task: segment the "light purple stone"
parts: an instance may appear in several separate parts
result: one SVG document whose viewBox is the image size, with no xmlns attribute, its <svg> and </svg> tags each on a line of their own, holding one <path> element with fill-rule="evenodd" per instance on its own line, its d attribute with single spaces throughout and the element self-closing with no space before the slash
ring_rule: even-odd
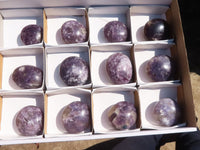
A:
<svg viewBox="0 0 200 150">
<path fill-rule="evenodd" d="M 162 40 L 169 39 L 171 35 L 171 33 L 169 25 L 165 20 L 158 18 L 150 20 L 145 24 L 144 29 L 144 33 L 145 37 L 149 40 Z"/>
<path fill-rule="evenodd" d="M 89 69 L 87 64 L 86 61 L 79 57 L 73 56 L 67 58 L 61 63 L 60 70 L 60 75 L 62 79 L 66 85 L 71 86 L 82 85 L 86 83 L 88 79 L 89 73 Z"/>
<path fill-rule="evenodd" d="M 39 107 L 35 106 L 27 106 L 20 110 L 16 117 L 16 125 L 18 130 L 22 135 L 27 136 L 41 135 L 43 131 L 43 113 L 41 109 Z"/>
<path fill-rule="evenodd" d="M 64 42 L 68 44 L 74 43 L 78 43 L 85 42 L 87 39 L 87 31 L 84 25 L 81 23 L 77 21 L 71 20 L 72 21 L 68 21 L 63 24 L 61 28 L 61 35 Z"/>
<path fill-rule="evenodd" d="M 172 126 L 176 124 L 180 121 L 180 118 L 181 114 L 180 109 L 176 101 L 173 100 L 169 98 L 162 98 L 164 99 L 160 99 L 155 105 L 153 109 L 153 117 L 156 124 L 162 126 L 168 126 L 166 127 Z"/>
<path fill-rule="evenodd" d="M 33 89 L 41 87 L 43 82 L 43 71 L 40 69 L 34 66 L 28 65 L 24 65 L 22 66 L 21 66 L 15 69 L 13 73 L 12 72 L 12 77 L 13 81 L 17 84 L 16 85 L 23 89 Z"/>
<path fill-rule="evenodd" d="M 109 76 L 112 81 L 116 84 L 124 84 L 129 83 L 132 77 L 132 71 L 133 73 L 132 64 L 129 58 L 129 57 L 121 53 L 116 53 L 114 54 L 113 54 L 107 59 L 106 68 Z"/>
<path fill-rule="evenodd" d="M 128 102 L 126 101 L 122 101 L 124 102 L 120 102 L 111 107 L 110 111 L 109 109 L 108 117 L 114 127 L 119 130 L 129 129 L 133 127 L 135 125 L 137 118 L 137 113 L 135 108 L 133 104 L 133 103 Z"/>
<path fill-rule="evenodd" d="M 105 25 L 104 30 L 104 35 L 109 42 L 122 42 L 127 40 L 128 36 L 128 30 L 126 26 L 126 25 L 119 21 L 112 21 L 110 22 L 109 22 Z"/>
<path fill-rule="evenodd" d="M 28 25 L 24 27 L 21 32 L 21 39 L 24 44 L 27 45 L 37 44 L 42 42 L 43 36 L 43 28 L 37 25 Z"/>
<path fill-rule="evenodd" d="M 79 133 L 88 129 L 89 129 L 90 125 L 90 112 L 89 108 L 87 104 L 79 101 L 75 101 L 66 106 L 66 107 L 63 112 L 62 116 L 62 120 L 64 127 L 68 133 Z"/>
<path fill-rule="evenodd" d="M 155 81 L 167 81 L 171 79 L 173 79 L 175 70 L 174 62 L 172 61 L 171 57 L 164 55 L 158 55 L 160 56 L 155 56 L 150 59 L 147 64 L 146 69 L 147 73 L 152 80 Z"/>
</svg>

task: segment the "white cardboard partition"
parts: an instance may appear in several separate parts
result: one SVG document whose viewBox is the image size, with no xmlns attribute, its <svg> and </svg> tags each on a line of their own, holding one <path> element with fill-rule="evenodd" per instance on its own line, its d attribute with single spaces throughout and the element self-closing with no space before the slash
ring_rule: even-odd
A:
<svg viewBox="0 0 200 150">
<path fill-rule="evenodd" d="M 42 42 L 38 44 L 28 45 L 24 45 L 21 40 L 21 36 L 20 35 L 23 28 L 28 25 L 32 24 L 36 24 L 42 27 L 43 27 L 43 18 L 42 9 L 11 9 L 7 10 L 0 10 L 2 26 L 0 28 L 2 28 L 3 32 L 0 33 L 3 39 L 2 39 L 1 43 L 0 48 L 15 48 L 21 46 L 29 47 L 33 47 L 37 46 L 42 47 Z"/>
<path fill-rule="evenodd" d="M 78 21 L 83 24 L 86 28 L 88 31 L 88 26 L 86 13 L 86 9 L 84 8 L 70 8 L 66 7 L 64 8 L 46 8 L 44 9 L 46 20 L 47 18 L 47 31 L 46 29 L 47 35 L 47 46 L 54 45 L 52 46 L 63 45 L 74 45 L 72 44 L 66 44 L 63 40 L 61 34 L 61 26 L 67 21 L 74 20 Z M 88 39 L 87 41 L 82 43 L 77 43 L 80 44 L 88 45 Z"/>
<path fill-rule="evenodd" d="M 91 123 L 91 128 L 87 130 L 77 134 L 70 134 L 65 130 L 63 125 L 62 122 L 62 114 L 67 105 L 68 105 L 73 102 L 77 101 L 81 101 L 87 104 L 90 110 L 91 108 L 91 91 L 89 90 L 71 88 L 71 89 L 57 91 L 47 92 L 47 111 L 46 109 L 47 117 L 46 132 L 45 137 L 66 137 L 70 138 L 72 136 L 78 136 L 91 135 L 92 133 L 91 131 L 92 125 Z"/>
<path fill-rule="evenodd" d="M 132 6 L 130 9 L 131 22 L 131 26 L 132 32 L 131 30 L 132 38 L 132 42 L 135 43 L 141 43 L 139 42 L 146 43 L 156 43 L 154 44 L 161 43 L 168 43 L 173 41 L 173 39 L 169 39 L 156 41 L 148 41 L 145 36 L 144 33 L 144 27 L 147 22 L 152 19 L 156 18 L 160 18 L 166 20 L 166 11 L 170 8 L 167 6 L 149 5 L 150 6 L 146 5 L 142 6 Z"/>
<path fill-rule="evenodd" d="M 180 124 L 175 125 L 171 127 L 164 127 L 156 125 L 154 120 L 152 118 L 152 111 L 153 107 L 160 99 L 165 98 L 170 98 L 178 102 L 179 101 L 184 101 L 184 99 L 178 99 L 178 89 L 177 91 L 178 86 L 182 86 L 179 84 L 166 85 L 162 84 L 164 85 L 154 86 L 156 87 L 148 86 L 144 86 L 138 89 L 139 97 L 140 101 L 141 113 L 141 125 L 142 129 L 163 129 L 174 128 L 183 126 L 187 125 L 183 122 L 180 122 Z M 184 116 L 181 117 L 184 118 Z"/>
<path fill-rule="evenodd" d="M 18 90 L 27 91 L 42 90 L 44 85 L 44 82 L 43 84 L 40 88 L 34 89 L 22 89 L 16 85 L 14 81 L 12 79 L 12 74 L 17 67 L 24 65 L 31 65 L 40 68 L 43 72 L 43 79 L 44 81 L 45 72 L 43 59 L 44 55 L 44 49 L 42 48 L 37 47 L 33 48 L 27 48 L 23 47 L 25 48 L 7 49 L 5 49 L 0 51 L 0 54 L 3 55 L 3 60 L 2 79 L 2 90 Z"/>
<path fill-rule="evenodd" d="M 129 17 L 130 19 L 129 7 L 125 6 L 111 7 L 111 6 L 109 7 L 93 7 L 89 8 L 88 13 L 89 18 L 90 36 L 90 42 L 92 45 L 95 44 L 111 43 L 105 38 L 104 33 L 104 27 L 108 22 L 113 21 L 120 21 L 126 25 L 128 29 L 128 33 L 130 33 L 130 22 Z M 121 43 L 130 43 L 131 41 L 131 35 L 129 35 L 129 38 L 124 42 L 119 42 Z M 119 43 L 118 42 L 114 42 L 117 43 Z"/>
<path fill-rule="evenodd" d="M 151 85 L 160 84 L 166 83 L 179 82 L 179 80 L 175 78 L 175 79 L 168 81 L 164 81 L 156 82 L 151 79 L 148 75 L 146 70 L 147 64 L 150 59 L 155 56 L 164 55 L 165 55 L 169 56 L 173 58 L 171 55 L 171 46 L 172 48 L 173 44 L 136 44 L 134 47 L 134 51 L 135 61 L 136 71 L 137 81 L 138 85 L 149 84 Z M 176 63 L 175 65 L 177 65 Z"/>
<path fill-rule="evenodd" d="M 17 93 L 12 93 L 2 94 L 1 92 L 2 100 L 2 107 L 3 105 L 1 112 L 2 117 L 1 120 L 1 124 L 0 139 L 10 139 L 15 140 L 35 139 L 42 139 L 43 137 L 43 133 L 42 135 L 34 136 L 21 136 L 16 126 L 15 120 L 16 118 L 17 113 L 23 108 L 31 105 L 40 107 L 43 112 L 44 112 L 44 97 L 42 92 L 36 92 L 38 93 L 33 92 L 29 93 L 28 92 L 24 93 L 23 92 L 19 92 Z"/>
<path fill-rule="evenodd" d="M 117 103 L 123 101 L 127 101 L 132 103 L 135 104 L 137 100 L 135 97 L 136 88 L 125 88 L 117 87 L 119 88 L 114 87 L 116 88 L 101 88 L 95 89 L 92 93 L 92 101 L 93 107 L 92 111 L 93 119 L 93 124 L 94 132 L 95 134 L 102 133 L 106 134 L 113 133 L 123 133 L 139 131 L 140 126 L 137 121 L 135 128 L 130 130 L 116 130 L 112 125 L 108 118 L 108 112 L 111 107 Z M 137 111 L 138 113 L 139 111 L 139 107 L 135 105 Z M 139 114 L 139 112 L 138 114 L 138 121 L 140 117 Z"/>
<path fill-rule="evenodd" d="M 49 90 L 61 88 L 66 88 L 71 86 L 67 86 L 62 80 L 60 76 L 60 66 L 63 61 L 67 58 L 73 56 L 81 57 L 82 58 L 87 62 L 89 70 L 89 76 L 88 80 L 85 85 L 76 86 L 76 87 L 89 88 L 91 87 L 90 70 L 90 66 L 89 51 L 88 46 L 65 46 L 61 47 L 48 47 L 44 50 L 46 50 L 46 84 L 47 90 Z"/>
<path fill-rule="evenodd" d="M 131 54 L 132 53 L 132 49 L 131 45 L 104 45 L 100 46 L 92 46 L 91 49 L 91 75 L 93 86 L 94 88 L 98 87 L 109 86 L 123 86 L 128 85 L 135 86 L 136 84 L 134 80 L 135 80 L 135 72 L 134 59 Z M 128 56 L 130 59 L 132 63 L 133 69 L 133 78 L 130 82 L 130 83 L 122 85 L 114 85 L 114 84 L 109 77 L 106 70 L 106 61 L 109 56 L 118 52 L 122 53 Z"/>
</svg>

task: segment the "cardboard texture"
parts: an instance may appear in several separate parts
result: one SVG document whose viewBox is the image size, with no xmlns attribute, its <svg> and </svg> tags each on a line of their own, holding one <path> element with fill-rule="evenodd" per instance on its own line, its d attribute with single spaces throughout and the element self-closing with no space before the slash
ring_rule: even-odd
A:
<svg viewBox="0 0 200 150">
<path fill-rule="evenodd" d="M 189 132 L 196 131 L 196 123 L 187 56 L 184 38 L 177 0 L 109 0 L 86 0 L 82 1 L 76 0 L 71 1 L 41 0 L 29 1 L 25 0 L 15 1 L 0 1 L 0 88 L 0 145 L 13 144 L 51 142 L 99 139 L 147 135 Z M 71 102 L 76 100 L 80 101 L 85 100 L 91 107 L 91 129 L 83 133 L 72 135 L 65 132 L 62 125 L 59 120 L 60 115 L 64 107 Z M 145 115 L 149 105 L 161 98 L 166 96 L 177 100 L 183 112 L 183 117 L 180 124 L 167 128 L 152 125 L 150 119 Z M 13 125 L 13 119 L 17 112 L 20 108 L 29 104 L 38 105 L 44 110 L 44 133 L 36 137 L 24 137 L 18 134 Z M 79 56 L 86 59 L 89 65 L 90 73 L 90 78 L 86 84 L 82 86 L 72 87 L 66 87 L 61 81 L 58 73 L 60 62 L 70 56 Z M 134 102 L 135 106 L 138 111 L 138 118 L 136 128 L 132 130 L 124 131 L 114 130 L 105 115 L 108 108 L 117 102 L 126 100 Z M 144 74 L 140 70 L 145 70 L 143 65 L 149 58 L 159 54 L 164 54 L 172 56 L 175 60 L 177 67 L 177 73 L 174 80 L 163 82 L 153 82 Z M 107 75 L 105 67 L 105 63 L 108 56 L 117 52 L 121 52 L 127 55 L 131 60 L 133 67 L 133 76 L 130 83 L 122 85 L 113 85 Z M 36 90 L 22 90 L 14 87 L 9 78 L 14 68 L 22 64 L 30 64 L 35 65 L 44 70 L 44 83 L 42 87 Z M 70 19 L 81 21 L 86 27 L 88 31 L 88 41 L 80 44 L 64 44 L 59 36 L 59 31 L 61 24 Z M 159 41 L 145 41 L 142 31 L 145 22 L 156 17 L 166 19 L 172 28 L 173 38 Z M 103 40 L 102 34 L 99 34 L 106 22 L 113 20 L 122 20 L 130 28 L 129 32 L 130 36 L 126 42 L 118 43 L 109 43 Z M 43 26 L 44 34 L 43 42 L 37 45 L 24 46 L 18 43 L 19 32 L 23 26 L 30 23 L 37 23 Z M 13 35 L 10 39 L 10 31 Z"/>
</svg>

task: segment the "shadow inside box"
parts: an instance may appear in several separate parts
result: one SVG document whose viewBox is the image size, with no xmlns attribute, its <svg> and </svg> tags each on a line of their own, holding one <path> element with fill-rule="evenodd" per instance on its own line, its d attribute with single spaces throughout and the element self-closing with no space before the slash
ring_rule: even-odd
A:
<svg viewBox="0 0 200 150">
<path fill-rule="evenodd" d="M 56 40 L 57 44 L 61 45 L 62 44 L 66 44 L 63 40 L 61 34 L 61 27 L 56 33 Z"/>
<path fill-rule="evenodd" d="M 113 105 L 111 106 L 106 109 L 105 110 L 102 115 L 101 118 L 101 122 L 102 126 L 106 129 L 110 129 L 112 126 L 112 125 L 108 117 L 109 113 L 109 111 Z"/>
<path fill-rule="evenodd" d="M 149 60 L 146 61 L 140 66 L 139 71 L 139 75 L 143 83 L 144 82 L 150 82 L 151 80 L 148 74 L 147 73 L 146 68 L 148 61 Z"/>
<path fill-rule="evenodd" d="M 59 112 L 56 118 L 56 125 L 59 131 L 63 132 L 67 132 L 66 131 L 62 122 L 62 116 L 63 112 L 66 107 L 65 105 Z"/>
<path fill-rule="evenodd" d="M 24 45 L 21 39 L 21 34 L 19 34 L 17 38 L 17 45 L 19 46 L 23 46 Z"/>
<path fill-rule="evenodd" d="M 152 102 L 147 108 L 145 112 L 145 116 L 147 121 L 153 125 L 154 124 L 155 124 L 153 116 L 153 111 L 152 111 L 154 107 L 157 102 Z"/>
<path fill-rule="evenodd" d="M 99 30 L 98 35 L 98 40 L 100 43 L 104 43 L 107 42 L 104 35 L 104 27 L 103 27 Z"/>
<path fill-rule="evenodd" d="M 60 65 L 62 64 L 59 64 L 56 68 L 54 72 L 54 80 L 56 84 L 62 87 L 65 87 L 66 85 L 63 81 L 60 76 Z"/>
<path fill-rule="evenodd" d="M 140 27 L 136 32 L 136 40 L 139 41 L 145 41 L 146 40 L 144 34 L 144 26 Z"/>
<path fill-rule="evenodd" d="M 106 67 L 107 59 L 105 59 L 100 65 L 99 70 L 99 74 L 100 80 L 104 83 L 112 82 L 108 79 L 110 79 L 107 73 Z"/>
</svg>

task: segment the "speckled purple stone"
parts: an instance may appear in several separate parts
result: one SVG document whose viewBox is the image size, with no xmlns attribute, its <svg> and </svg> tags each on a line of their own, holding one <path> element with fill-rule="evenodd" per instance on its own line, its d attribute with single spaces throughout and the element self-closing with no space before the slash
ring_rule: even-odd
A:
<svg viewBox="0 0 200 150">
<path fill-rule="evenodd" d="M 129 102 L 125 101 L 121 102 L 120 102 L 111 107 L 110 111 L 109 109 L 108 117 L 114 127 L 119 130 L 129 129 L 133 127 L 135 124 L 137 119 L 137 115 L 136 110 L 133 104 Z"/>
<path fill-rule="evenodd" d="M 176 101 L 173 100 L 169 98 L 162 98 L 164 99 L 160 99 L 155 105 L 153 109 L 153 115 L 155 116 L 153 116 L 155 120 L 155 124 L 156 123 L 161 126 L 167 126 L 167 127 L 177 124 L 180 119 L 180 115 L 181 115 L 180 109 Z"/>
<path fill-rule="evenodd" d="M 110 78 L 115 84 L 124 84 L 129 83 L 132 77 L 132 73 L 133 71 L 131 62 L 128 56 L 125 55 L 121 53 L 117 53 L 113 54 L 107 59 L 106 66 L 107 71 Z"/>
<path fill-rule="evenodd" d="M 145 37 L 149 40 L 162 40 L 169 39 L 171 34 L 170 28 L 168 23 L 166 21 L 162 19 L 157 18 L 155 19 L 150 20 L 145 24 L 144 29 L 144 33 Z"/>
<path fill-rule="evenodd" d="M 108 23 L 107 23 L 104 28 L 104 35 L 109 42 L 122 42 L 127 40 L 128 34 L 128 30 L 126 26 L 126 25 L 119 21 L 112 21 Z"/>
<path fill-rule="evenodd" d="M 37 44 L 42 42 L 43 36 L 43 31 L 42 27 L 41 27 L 37 25 L 29 25 L 25 27 L 24 27 L 21 32 L 21 39 L 24 44 L 27 45 Z"/>
<path fill-rule="evenodd" d="M 171 58 L 171 57 L 164 55 L 158 55 L 160 56 L 155 56 L 148 61 L 146 69 L 147 73 L 152 80 L 155 81 L 167 81 L 171 79 L 172 78 L 173 78 L 175 69 L 174 66 L 174 64 Z"/>
<path fill-rule="evenodd" d="M 66 85 L 71 86 L 82 85 L 86 83 L 88 79 L 89 73 L 89 69 L 87 64 L 86 61 L 79 57 L 73 56 L 67 58 L 61 63 L 60 70 L 60 75 L 62 79 Z"/>
<path fill-rule="evenodd" d="M 43 131 L 43 112 L 39 107 L 35 106 L 27 106 L 20 110 L 16 117 L 16 125 L 18 130 L 22 135 L 27 136 L 41 135 Z"/>
<path fill-rule="evenodd" d="M 33 89 L 41 87 L 43 82 L 43 71 L 40 69 L 34 66 L 26 65 L 22 65 L 24 66 L 21 66 L 15 69 L 13 73 L 12 72 L 12 77 L 13 81 L 17 84 L 16 85 L 23 89 Z"/>
<path fill-rule="evenodd" d="M 71 20 L 72 21 L 68 21 L 63 24 L 61 28 L 61 35 L 64 42 L 68 44 L 74 43 L 78 43 L 85 42 L 87 39 L 87 31 L 84 25 L 81 23 L 77 21 Z"/>
<path fill-rule="evenodd" d="M 89 129 L 90 125 L 90 113 L 89 108 L 87 104 L 79 101 L 75 101 L 66 106 L 66 107 L 63 112 L 62 116 L 62 120 L 64 127 L 68 133 L 79 133 L 88 129 Z"/>
</svg>

